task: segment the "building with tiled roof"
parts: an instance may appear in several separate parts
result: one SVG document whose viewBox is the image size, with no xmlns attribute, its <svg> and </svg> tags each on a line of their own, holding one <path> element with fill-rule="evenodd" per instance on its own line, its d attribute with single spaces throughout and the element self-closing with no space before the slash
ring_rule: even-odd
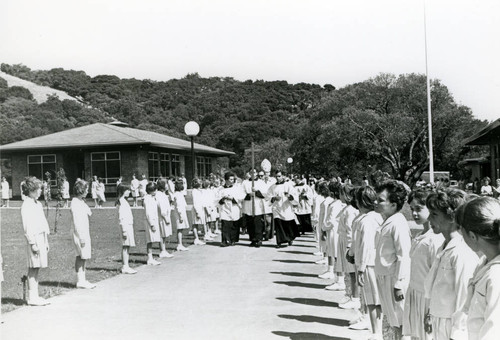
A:
<svg viewBox="0 0 500 340">
<path fill-rule="evenodd" d="M 112 192 L 115 188 L 115 183 L 121 175 L 125 181 L 130 181 L 133 174 L 145 174 L 150 180 L 154 180 L 161 176 L 176 176 L 185 175 L 189 183 L 193 176 L 191 156 L 191 142 L 158 133 L 131 128 L 120 122 L 108 123 L 110 124 L 97 123 L 12 143 L 0 146 L 1 158 L 10 158 L 12 170 L 11 186 L 13 190 L 13 196 L 20 196 L 19 183 L 27 176 L 35 176 L 39 178 L 44 178 L 47 171 L 55 178 L 55 173 L 59 168 L 63 168 L 70 184 L 75 182 L 77 178 L 89 179 L 95 175 L 102 178 Z M 198 177 L 205 177 L 215 171 L 216 158 L 234 155 L 232 152 L 194 143 L 194 149 L 196 161 L 195 172 Z"/>
</svg>

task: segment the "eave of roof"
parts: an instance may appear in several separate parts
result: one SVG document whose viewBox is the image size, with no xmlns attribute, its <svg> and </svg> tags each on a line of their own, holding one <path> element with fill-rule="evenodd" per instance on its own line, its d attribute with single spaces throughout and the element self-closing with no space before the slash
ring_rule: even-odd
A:
<svg viewBox="0 0 500 340">
<path fill-rule="evenodd" d="M 496 120 L 487 126 L 477 133 L 470 137 L 465 139 L 464 142 L 465 145 L 486 145 L 496 142 L 494 141 L 500 142 L 500 119 Z"/>
</svg>

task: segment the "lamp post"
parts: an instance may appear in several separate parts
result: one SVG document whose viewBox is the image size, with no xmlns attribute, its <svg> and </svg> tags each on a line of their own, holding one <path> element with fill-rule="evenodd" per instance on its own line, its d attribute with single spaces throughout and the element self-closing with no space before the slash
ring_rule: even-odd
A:
<svg viewBox="0 0 500 340">
<path fill-rule="evenodd" d="M 198 124 L 194 121 L 190 121 L 185 124 L 184 130 L 187 136 L 189 136 L 191 141 L 191 149 L 192 169 L 192 176 L 191 181 L 195 176 L 195 164 L 194 143 L 194 137 L 198 135 L 200 129 Z"/>
<path fill-rule="evenodd" d="M 290 175 L 292 175 L 293 171 L 293 158 L 289 157 L 287 160 L 288 165 L 289 163 L 290 171 Z"/>
</svg>

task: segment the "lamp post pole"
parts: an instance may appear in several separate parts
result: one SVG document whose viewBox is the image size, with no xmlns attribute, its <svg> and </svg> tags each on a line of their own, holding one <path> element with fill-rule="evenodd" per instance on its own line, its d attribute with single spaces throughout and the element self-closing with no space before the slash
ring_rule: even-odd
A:
<svg viewBox="0 0 500 340">
<path fill-rule="evenodd" d="M 190 183 L 196 176 L 195 165 L 196 165 L 195 161 L 194 144 L 194 137 L 198 134 L 200 129 L 198 123 L 197 123 L 193 121 L 190 121 L 186 123 L 184 128 L 186 135 L 190 137 L 191 143 L 191 159 L 192 177 Z"/>
</svg>

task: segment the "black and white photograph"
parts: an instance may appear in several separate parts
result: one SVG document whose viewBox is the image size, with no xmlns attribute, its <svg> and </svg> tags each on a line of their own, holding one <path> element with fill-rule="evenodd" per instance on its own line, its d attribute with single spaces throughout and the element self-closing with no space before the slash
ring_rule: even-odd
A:
<svg viewBox="0 0 500 340">
<path fill-rule="evenodd" d="M 498 340 L 500 331 L 500 4 L 497 0 L 251 0 L 4 0 L 0 5 L 0 338 L 4 340 L 138 340 L 142 339 L 207 340 Z"/>
</svg>

